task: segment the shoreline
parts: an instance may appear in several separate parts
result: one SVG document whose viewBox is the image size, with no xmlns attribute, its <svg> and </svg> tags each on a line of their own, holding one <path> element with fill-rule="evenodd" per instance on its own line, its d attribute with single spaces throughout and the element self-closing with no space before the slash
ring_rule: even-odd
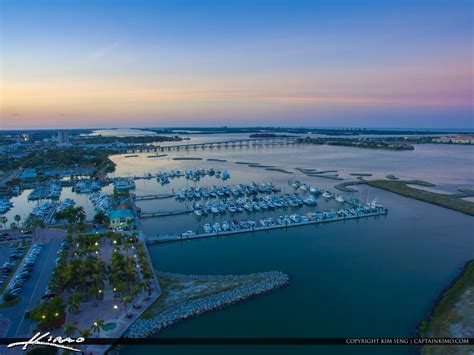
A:
<svg viewBox="0 0 474 355">
<path fill-rule="evenodd" d="M 418 189 L 408 186 L 409 185 L 419 185 L 429 187 L 434 185 L 432 184 L 420 181 L 386 180 L 367 180 L 366 182 L 370 187 L 378 188 L 410 198 L 458 212 L 460 212 L 467 215 L 474 216 L 474 203 L 463 200 L 452 194 L 443 194 L 431 192 L 426 190 Z"/>
<path fill-rule="evenodd" d="M 456 275 L 438 294 L 434 300 L 426 316 L 417 326 L 415 330 L 415 337 L 426 338 L 471 338 L 473 333 L 471 326 L 474 316 L 472 305 L 474 297 L 471 292 L 474 290 L 474 258 L 465 262 Z M 456 354 L 461 349 L 467 349 L 463 347 L 459 348 L 459 345 L 454 344 L 447 347 L 432 345 L 424 345 L 418 347 L 421 354 L 443 354 L 445 350 Z M 474 348 L 469 345 L 468 350 Z"/>
<path fill-rule="evenodd" d="M 206 275 L 184 275 L 174 274 L 187 279 L 208 279 L 237 278 L 258 276 L 263 278 L 258 281 L 253 281 L 238 287 L 215 294 L 196 299 L 190 300 L 173 306 L 152 317 L 145 319 L 137 319 L 128 329 L 124 336 L 128 338 L 143 338 L 159 332 L 160 330 L 173 325 L 183 320 L 198 316 L 204 313 L 220 309 L 246 300 L 252 297 L 264 294 L 278 289 L 285 286 L 289 283 L 289 276 L 280 271 L 272 271 L 245 275 L 230 275 L 226 276 Z"/>
<path fill-rule="evenodd" d="M 422 326 L 423 322 L 430 323 L 432 320 L 438 307 L 443 299 L 446 295 L 456 284 L 460 280 L 464 277 L 466 272 L 471 264 L 474 264 L 474 258 L 464 263 L 457 273 L 455 277 L 446 285 L 442 288 L 432 302 L 432 303 L 426 317 L 418 324 L 415 333 L 416 336 L 426 336 L 425 330 L 422 330 Z"/>
</svg>

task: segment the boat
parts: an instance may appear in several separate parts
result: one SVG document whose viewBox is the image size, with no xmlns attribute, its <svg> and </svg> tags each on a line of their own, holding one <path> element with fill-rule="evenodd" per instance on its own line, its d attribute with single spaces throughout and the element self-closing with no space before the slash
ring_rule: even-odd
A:
<svg viewBox="0 0 474 355">
<path fill-rule="evenodd" d="M 203 226 L 205 233 L 209 233 L 208 234 L 212 232 L 212 228 L 210 224 L 208 223 L 207 223 Z"/>
<path fill-rule="evenodd" d="M 10 201 L 6 199 L 0 199 L 0 213 L 5 213 L 9 211 L 13 205 L 14 204 Z"/>
<path fill-rule="evenodd" d="M 343 196 L 342 195 L 338 195 L 335 199 L 336 201 L 341 203 L 345 202 L 345 200 Z"/>
<path fill-rule="evenodd" d="M 181 234 L 181 236 L 187 238 L 191 237 L 196 236 L 196 233 L 190 230 L 187 231 Z"/>
<path fill-rule="evenodd" d="M 215 233 L 218 233 L 222 231 L 221 226 L 220 228 L 219 222 L 218 224 L 217 222 L 213 224 L 213 229 Z"/>
<path fill-rule="evenodd" d="M 321 190 L 319 188 L 315 187 L 310 187 L 309 191 L 311 192 L 309 193 L 316 194 L 320 194 L 321 192 Z"/>
<path fill-rule="evenodd" d="M 226 170 L 224 170 L 221 175 L 221 178 L 224 180 L 228 179 L 229 177 L 230 179 L 230 173 Z"/>
<path fill-rule="evenodd" d="M 223 231 L 228 231 L 230 229 L 230 225 L 225 221 L 221 224 L 223 225 L 221 226 Z"/>
<path fill-rule="evenodd" d="M 120 191 L 128 190 L 136 188 L 135 187 L 135 183 L 133 179 L 129 178 L 119 178 L 114 181 L 114 185 L 117 190 Z"/>
<path fill-rule="evenodd" d="M 333 196 L 333 194 L 332 193 L 328 191 L 324 191 L 322 194 L 323 197 L 328 198 L 332 198 Z"/>
</svg>

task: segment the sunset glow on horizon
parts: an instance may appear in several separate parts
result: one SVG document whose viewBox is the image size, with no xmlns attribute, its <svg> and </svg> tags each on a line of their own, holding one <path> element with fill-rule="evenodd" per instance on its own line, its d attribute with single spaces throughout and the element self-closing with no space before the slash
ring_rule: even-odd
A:
<svg viewBox="0 0 474 355">
<path fill-rule="evenodd" d="M 413 127 L 473 128 L 473 94 L 472 1 L 421 1 L 357 2 L 341 1 L 119 1 L 114 3 L 103 1 L 52 1 L 40 4 L 32 1 L 1 1 L 1 48 L 0 99 L 1 129 L 107 127 L 243 125 Z"/>
</svg>

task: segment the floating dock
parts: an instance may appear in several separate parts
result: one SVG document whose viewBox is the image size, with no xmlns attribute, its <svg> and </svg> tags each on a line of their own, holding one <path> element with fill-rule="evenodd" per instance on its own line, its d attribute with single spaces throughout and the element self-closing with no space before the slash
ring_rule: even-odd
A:
<svg viewBox="0 0 474 355">
<path fill-rule="evenodd" d="M 341 217 L 336 217 L 319 220 L 315 220 L 306 222 L 294 223 L 289 224 L 257 227 L 237 230 L 208 233 L 197 234 L 193 236 L 188 236 L 168 235 L 161 237 L 151 237 L 146 239 L 146 243 L 149 245 L 172 242 L 196 239 L 224 236 L 264 231 L 304 226 L 311 225 L 341 221 L 386 215 L 388 212 L 387 208 L 379 211 L 356 215 Z"/>
<path fill-rule="evenodd" d="M 178 210 L 176 211 L 161 211 L 151 212 L 139 213 L 139 217 L 143 219 L 144 218 L 148 218 L 161 217 L 174 215 L 187 214 L 193 212 L 193 210 Z"/>
<path fill-rule="evenodd" d="M 157 194 L 153 195 L 144 195 L 138 196 L 134 195 L 133 198 L 136 201 L 152 200 L 157 199 L 164 199 L 171 198 L 177 196 L 174 194 Z"/>
</svg>

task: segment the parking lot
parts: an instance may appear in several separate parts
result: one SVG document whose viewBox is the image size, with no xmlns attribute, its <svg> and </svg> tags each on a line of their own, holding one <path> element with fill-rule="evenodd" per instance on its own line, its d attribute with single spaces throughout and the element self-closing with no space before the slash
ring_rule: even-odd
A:
<svg viewBox="0 0 474 355">
<path fill-rule="evenodd" d="M 30 246 L 24 245 L 20 245 L 20 243 L 12 243 L 7 246 L 0 248 L 0 289 L 9 288 L 6 284 L 11 276 L 17 269 L 18 264 L 20 263 L 29 247 Z M 14 297 L 14 295 L 11 296 Z"/>
<path fill-rule="evenodd" d="M 5 337 L 31 336 L 32 331 L 35 323 L 30 319 L 25 317 L 25 313 L 30 310 L 40 302 L 41 298 L 45 295 L 48 283 L 55 263 L 56 255 L 65 237 L 66 233 L 62 230 L 47 229 L 44 233 L 45 238 L 33 245 L 19 267 L 16 273 L 9 284 L 9 288 L 13 286 L 16 282 L 21 283 L 21 290 L 17 291 L 19 296 L 21 297 L 20 302 L 10 307 L 0 309 L 0 319 L 8 319 L 10 323 Z M 29 276 L 25 273 L 25 271 L 29 273 Z M 24 281 L 14 281 L 24 279 Z"/>
</svg>

